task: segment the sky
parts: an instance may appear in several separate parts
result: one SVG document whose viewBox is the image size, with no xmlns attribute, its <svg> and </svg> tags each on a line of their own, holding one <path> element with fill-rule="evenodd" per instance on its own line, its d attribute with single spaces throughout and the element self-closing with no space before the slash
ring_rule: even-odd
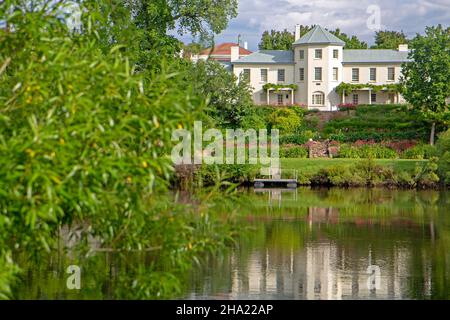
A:
<svg viewBox="0 0 450 320">
<path fill-rule="evenodd" d="M 293 32 L 296 24 L 310 25 L 317 24 L 329 29 L 340 28 L 342 32 L 352 35 L 356 35 L 361 39 L 373 45 L 374 34 L 376 30 L 390 30 L 403 31 L 408 37 L 412 37 L 417 33 L 423 33 L 426 26 L 441 24 L 449 27 L 450 19 L 450 0 L 239 0 L 238 17 L 230 21 L 228 28 L 215 38 L 215 43 L 228 42 L 237 42 L 238 35 L 241 35 L 242 43 L 246 41 L 250 50 L 257 50 L 261 35 L 264 30 L 280 30 L 287 29 Z M 189 35 L 178 37 L 187 43 L 192 40 Z"/>
</svg>

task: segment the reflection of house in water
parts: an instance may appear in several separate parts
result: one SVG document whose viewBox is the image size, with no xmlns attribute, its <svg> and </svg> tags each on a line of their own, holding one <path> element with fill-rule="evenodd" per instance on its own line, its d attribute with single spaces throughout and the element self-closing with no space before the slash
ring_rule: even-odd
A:
<svg viewBox="0 0 450 320">
<path fill-rule="evenodd" d="M 382 252 L 389 255 L 390 265 L 385 264 L 385 260 L 372 261 L 372 253 L 370 247 L 364 252 L 359 251 L 351 252 L 344 247 L 338 246 L 335 242 L 324 239 L 307 242 L 304 248 L 278 249 L 263 249 L 253 251 L 248 257 L 247 261 L 239 261 L 236 255 L 232 255 L 232 275 L 231 298 L 255 297 L 264 298 L 313 299 L 355 299 L 363 297 L 368 297 L 376 299 L 393 298 L 401 298 L 406 292 L 406 275 L 409 274 L 407 269 L 410 256 L 406 248 L 399 247 L 393 247 L 391 252 Z M 368 286 L 369 275 L 366 268 L 372 264 L 379 264 L 381 271 L 379 288 L 371 291 Z M 246 264 L 246 268 L 241 267 Z"/>
<path fill-rule="evenodd" d="M 274 207 L 272 206 L 276 205 L 280 208 L 282 206 L 283 194 L 284 193 L 289 196 L 289 200 L 297 201 L 298 197 L 298 192 L 296 188 L 263 188 L 259 189 L 258 188 L 254 189 L 255 194 L 256 193 L 260 193 L 267 194 L 269 207 Z"/>
</svg>

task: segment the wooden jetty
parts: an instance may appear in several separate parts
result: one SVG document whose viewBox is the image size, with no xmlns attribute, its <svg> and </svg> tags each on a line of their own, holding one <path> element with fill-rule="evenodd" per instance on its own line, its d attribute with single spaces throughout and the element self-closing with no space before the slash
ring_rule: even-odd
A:
<svg viewBox="0 0 450 320">
<path fill-rule="evenodd" d="M 269 178 L 258 178 L 254 179 L 254 187 L 257 188 L 274 187 L 278 187 L 297 188 L 298 184 L 298 175 L 297 170 L 284 170 L 287 171 L 293 171 L 293 178 L 282 178 L 281 169 L 277 168 L 274 171 L 271 167 L 269 170 Z"/>
</svg>

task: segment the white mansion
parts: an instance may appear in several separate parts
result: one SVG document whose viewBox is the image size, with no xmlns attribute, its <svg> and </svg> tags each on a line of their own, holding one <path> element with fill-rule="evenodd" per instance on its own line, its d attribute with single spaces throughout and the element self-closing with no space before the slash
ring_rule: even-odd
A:
<svg viewBox="0 0 450 320">
<path fill-rule="evenodd" d="M 408 61 L 408 45 L 400 45 L 398 50 L 383 50 L 377 49 L 351 50 L 343 49 L 345 43 L 341 40 L 320 26 L 315 27 L 300 39 L 300 28 L 297 24 L 293 50 L 284 51 L 268 50 L 260 50 L 244 57 L 239 57 L 239 47 L 231 48 L 231 63 L 234 74 L 238 77 L 242 75 L 248 78 L 253 89 L 253 99 L 256 104 L 267 105 L 306 105 L 309 109 L 330 110 L 335 110 L 336 106 L 343 103 L 360 104 L 368 104 L 403 103 L 404 99 L 399 94 L 390 92 L 387 87 L 380 90 L 372 90 L 377 86 L 381 86 L 398 83 L 401 71 L 401 64 Z M 360 85 L 357 90 L 344 94 L 338 94 L 334 89 L 343 82 Z"/>
</svg>

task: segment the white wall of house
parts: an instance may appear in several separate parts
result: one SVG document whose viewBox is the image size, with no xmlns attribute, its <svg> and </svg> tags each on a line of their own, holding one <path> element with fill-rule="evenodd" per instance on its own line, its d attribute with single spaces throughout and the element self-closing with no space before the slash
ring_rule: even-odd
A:
<svg viewBox="0 0 450 320">
<path fill-rule="evenodd" d="M 335 45 L 322 45 L 318 44 L 310 45 L 296 45 L 294 49 L 295 71 L 295 82 L 299 88 L 296 94 L 296 102 L 307 105 L 310 108 L 314 108 L 322 110 L 330 110 L 331 106 L 339 104 L 340 98 L 333 90 L 342 82 L 343 70 L 342 62 L 343 56 L 343 47 Z M 313 102 L 313 94 L 323 93 L 324 97 L 324 102 L 320 104 Z M 316 68 L 321 68 L 322 74 L 321 80 L 316 80 Z M 321 58 L 316 58 L 316 50 L 321 50 L 322 54 Z M 333 78 L 334 68 L 337 68 L 337 80 Z M 302 67 L 304 71 L 304 78 L 303 81 L 300 77 Z M 333 57 L 334 50 L 337 50 L 337 58 Z M 303 51 L 303 59 L 301 59 L 301 51 Z"/>
<path fill-rule="evenodd" d="M 385 64 L 378 63 L 376 64 L 355 64 L 345 63 L 343 67 L 344 71 L 344 76 L 343 81 L 347 83 L 359 83 L 363 84 L 370 83 L 376 85 L 388 84 L 392 83 L 398 83 L 400 79 L 401 73 L 401 64 L 391 64 L 393 63 Z M 352 81 L 352 70 L 355 68 L 359 69 L 359 82 Z M 388 80 L 388 68 L 393 67 L 395 71 L 395 80 L 393 81 Z M 376 69 L 376 81 L 371 81 L 369 76 L 371 67 Z"/>
<path fill-rule="evenodd" d="M 360 64 L 346 63 L 343 67 L 344 76 L 343 81 L 347 83 L 364 84 L 383 85 L 394 84 L 400 82 L 401 72 L 401 63 L 388 63 Z M 371 103 L 376 104 L 399 103 L 405 103 L 404 98 L 400 95 L 394 95 L 387 93 L 389 92 L 381 91 L 376 93 L 376 102 L 369 98 L 369 94 L 375 94 L 375 92 L 367 90 L 362 90 L 354 93 L 358 95 L 359 104 L 367 104 Z M 353 81 L 353 69 L 359 69 L 359 81 Z M 394 68 L 394 80 L 389 80 L 388 78 L 389 68 Z M 345 103 L 353 103 L 352 93 L 345 98 Z M 375 69 L 376 80 L 370 78 L 371 69 Z"/>
<path fill-rule="evenodd" d="M 400 95 L 395 94 L 386 92 L 385 91 L 371 92 L 367 90 L 357 90 L 345 96 L 345 103 L 354 104 L 352 103 L 365 104 L 385 104 L 404 103 Z M 370 97 L 369 99 L 369 95 L 375 95 L 375 97 Z M 353 97 L 356 95 L 358 97 Z M 375 100 L 372 99 L 375 98 Z"/>
<path fill-rule="evenodd" d="M 294 83 L 294 66 L 291 64 L 242 64 L 236 64 L 232 70 L 238 79 L 245 69 L 250 69 L 250 84 L 253 89 L 253 100 L 258 104 L 266 104 L 267 94 L 263 87 L 266 83 L 281 84 L 289 85 Z M 285 81 L 278 81 L 278 70 L 283 69 L 285 70 Z M 277 93 L 271 92 L 270 95 L 270 99 L 269 103 L 273 104 L 277 104 Z M 284 104 L 289 104 L 291 100 L 291 93 L 284 93 L 285 97 L 283 98 Z M 263 81 L 261 77 L 261 70 L 263 69 L 267 70 L 267 81 Z M 288 94 L 289 98 L 286 98 L 286 94 Z"/>
</svg>

